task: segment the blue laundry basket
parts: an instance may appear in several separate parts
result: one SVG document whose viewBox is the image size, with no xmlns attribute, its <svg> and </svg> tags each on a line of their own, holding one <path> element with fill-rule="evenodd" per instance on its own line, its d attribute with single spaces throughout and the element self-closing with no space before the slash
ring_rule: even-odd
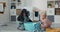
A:
<svg viewBox="0 0 60 32">
<path fill-rule="evenodd" d="M 39 22 L 26 22 L 28 23 L 24 23 L 25 30 L 30 31 L 40 30 L 40 26 L 41 26 Z"/>
</svg>

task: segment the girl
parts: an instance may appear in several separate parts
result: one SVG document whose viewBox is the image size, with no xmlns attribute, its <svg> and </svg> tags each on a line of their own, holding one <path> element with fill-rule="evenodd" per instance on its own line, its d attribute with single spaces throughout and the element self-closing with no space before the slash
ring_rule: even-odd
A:
<svg viewBox="0 0 60 32">
<path fill-rule="evenodd" d="M 21 27 L 21 24 L 23 28 L 21 29 L 24 30 L 24 25 L 22 25 L 26 22 L 32 22 L 29 17 L 29 11 L 28 11 L 25 9 L 23 9 L 21 13 L 18 17 L 17 20 L 23 23 L 19 23 L 20 25 L 18 26 L 18 30 L 20 26 Z"/>
<path fill-rule="evenodd" d="M 42 15 L 41 16 L 42 20 L 40 21 L 42 21 L 41 28 L 50 28 L 52 24 L 52 21 L 49 21 L 46 17 L 46 13 L 44 12 L 40 14 Z"/>
</svg>

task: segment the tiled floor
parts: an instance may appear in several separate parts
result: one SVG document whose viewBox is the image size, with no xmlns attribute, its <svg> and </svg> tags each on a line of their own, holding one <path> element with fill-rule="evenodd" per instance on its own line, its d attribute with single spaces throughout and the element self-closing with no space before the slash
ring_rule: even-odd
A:
<svg viewBox="0 0 60 32">
<path fill-rule="evenodd" d="M 7 23 L 7 26 L 0 26 L 0 32 L 33 32 L 31 31 L 22 31 L 17 29 L 18 24 L 16 23 L 18 22 L 11 22 Z"/>
<path fill-rule="evenodd" d="M 9 25 L 7 26 L 0 26 L 0 32 L 30 32 L 28 31 L 22 31 L 17 29 L 17 25 L 18 26 L 16 22 L 11 22 L 7 23 Z M 53 24 L 52 27 L 60 27 L 60 24 Z"/>
<path fill-rule="evenodd" d="M 7 22 L 8 26 L 0 26 L 0 32 L 29 32 L 27 31 L 22 31 L 17 29 L 17 24 L 13 22 L 14 23 L 9 22 L 8 24 Z"/>
</svg>

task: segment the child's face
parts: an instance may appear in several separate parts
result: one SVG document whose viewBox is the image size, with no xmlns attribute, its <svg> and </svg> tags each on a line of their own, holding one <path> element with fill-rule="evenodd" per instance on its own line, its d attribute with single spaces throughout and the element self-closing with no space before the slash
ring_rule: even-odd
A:
<svg viewBox="0 0 60 32">
<path fill-rule="evenodd" d="M 24 16 L 26 16 L 25 12 L 23 15 Z"/>
<path fill-rule="evenodd" d="M 46 16 L 47 15 L 43 14 L 41 15 L 42 19 L 46 18 Z"/>
</svg>

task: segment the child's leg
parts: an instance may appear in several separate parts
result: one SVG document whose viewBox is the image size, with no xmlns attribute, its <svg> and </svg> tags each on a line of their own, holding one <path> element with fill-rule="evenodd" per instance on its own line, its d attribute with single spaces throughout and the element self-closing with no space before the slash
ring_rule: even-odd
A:
<svg viewBox="0 0 60 32">
<path fill-rule="evenodd" d="M 19 23 L 18 27 L 16 28 L 18 29 L 22 29 L 22 24 L 24 23 Z"/>
<path fill-rule="evenodd" d="M 24 25 L 24 23 L 18 23 L 20 24 L 19 27 L 20 30 L 25 30 Z"/>
</svg>

